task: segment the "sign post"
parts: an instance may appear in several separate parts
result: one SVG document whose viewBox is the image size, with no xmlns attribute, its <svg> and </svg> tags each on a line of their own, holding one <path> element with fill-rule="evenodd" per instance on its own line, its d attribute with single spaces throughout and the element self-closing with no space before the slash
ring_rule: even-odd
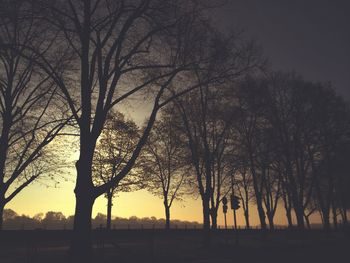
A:
<svg viewBox="0 0 350 263">
<path fill-rule="evenodd" d="M 233 210 L 234 218 L 234 223 L 235 235 L 236 245 L 240 244 L 239 243 L 239 241 L 237 225 L 236 210 L 240 208 L 239 199 L 239 197 L 238 197 L 233 194 L 231 194 L 231 209 Z"/>
<path fill-rule="evenodd" d="M 237 225 L 236 210 L 240 208 L 239 199 L 239 197 L 238 197 L 233 194 L 231 194 L 231 209 L 233 210 L 234 218 L 234 229 L 237 230 Z"/>
<path fill-rule="evenodd" d="M 240 244 L 239 243 L 238 232 L 237 225 L 236 210 L 240 208 L 240 206 L 239 202 L 240 198 L 239 197 L 234 195 L 234 174 L 232 174 L 231 179 L 231 194 L 230 199 L 231 209 L 233 210 L 234 220 L 234 228 L 236 245 Z"/>
</svg>

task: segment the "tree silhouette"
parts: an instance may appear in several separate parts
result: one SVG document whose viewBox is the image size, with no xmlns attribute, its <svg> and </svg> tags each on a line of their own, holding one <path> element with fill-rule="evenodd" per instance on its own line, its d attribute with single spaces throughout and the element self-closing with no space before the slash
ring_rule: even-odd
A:
<svg viewBox="0 0 350 263">
<path fill-rule="evenodd" d="M 263 193 L 262 184 L 263 180 L 260 180 L 260 177 L 257 158 L 260 156 L 261 152 L 259 152 L 259 146 L 262 142 L 262 138 L 260 133 L 264 124 L 263 120 L 264 106 L 263 102 L 265 90 L 261 84 L 250 77 L 248 77 L 242 81 L 237 90 L 237 121 L 234 126 L 237 133 L 241 151 L 240 158 L 244 159 L 248 165 L 252 178 L 255 200 L 257 207 L 261 228 L 266 230 L 266 217 L 263 205 Z"/>
<path fill-rule="evenodd" d="M 181 199 L 186 192 L 184 187 L 189 176 L 187 156 L 187 152 L 180 138 L 179 139 L 180 134 L 177 131 L 177 124 L 175 118 L 170 114 L 163 111 L 160 120 L 156 121 L 152 130 L 149 136 L 140 161 L 145 177 L 145 182 L 146 188 L 152 193 L 158 196 L 162 197 L 165 211 L 166 224 L 165 225 L 166 229 L 170 229 L 170 209 L 174 201 Z M 175 110 L 172 106 L 168 108 L 167 111 Z"/>
<path fill-rule="evenodd" d="M 94 185 L 99 185 L 107 183 L 114 179 L 129 161 L 135 148 L 139 137 L 138 128 L 134 122 L 126 120 L 123 114 L 115 111 L 108 116 L 103 130 L 97 144 L 92 167 Z M 105 193 L 107 200 L 107 229 L 111 229 L 111 221 L 113 201 L 113 197 L 119 192 L 123 192 L 130 191 L 138 185 L 140 186 L 142 182 L 140 178 L 140 169 L 134 166 L 132 170 L 129 172 L 128 176 L 119 182 Z"/>
<path fill-rule="evenodd" d="M 242 201 L 242 208 L 244 212 L 246 227 L 248 230 L 250 227 L 249 210 L 251 200 L 253 199 L 252 190 L 252 177 L 250 172 L 248 166 L 247 166 L 243 164 L 235 173 L 234 178 L 234 183 L 235 181 L 234 188 L 235 190 Z"/>
<path fill-rule="evenodd" d="M 180 82 L 182 77 L 195 68 L 199 69 L 206 68 L 210 61 L 218 55 L 219 46 L 206 45 L 213 39 L 207 32 L 201 13 L 201 4 L 196 1 L 141 0 L 113 1 L 87 0 L 80 2 L 70 1 L 40 2 L 40 5 L 46 7 L 44 18 L 52 25 L 56 42 L 50 49 L 59 50 L 65 46 L 73 61 L 74 69 L 61 75 L 41 50 L 37 50 L 35 63 L 45 70 L 57 84 L 78 126 L 79 134 L 79 159 L 76 163 L 77 176 L 75 192 L 76 202 L 72 248 L 73 254 L 79 258 L 88 259 L 91 252 L 90 236 L 92 207 L 96 198 L 111 189 L 130 172 L 147 138 L 160 109 L 174 98 L 196 88 L 199 85 L 192 82 Z M 92 165 L 96 144 L 111 109 L 122 102 L 144 94 L 148 95 L 152 108 L 149 114 L 148 122 L 129 161 L 116 177 L 107 183 L 97 186 L 93 186 L 92 173 Z M 207 82 L 220 77 L 228 70 L 222 71 L 203 80 Z"/>
<path fill-rule="evenodd" d="M 0 121 L 1 125 L 0 146 L 0 230 L 2 226 L 2 218 L 5 205 L 26 187 L 38 178 L 48 174 L 56 168 L 58 158 L 48 146 L 69 120 L 64 111 L 64 105 L 59 99 L 57 92 L 57 87 L 47 74 L 34 64 L 32 60 L 36 54 L 28 51 L 25 58 L 23 54 L 24 50 L 23 44 L 46 49 L 46 44 L 39 32 L 47 28 L 33 18 L 34 14 L 26 15 L 31 12 L 32 7 L 29 2 L 21 1 L 0 1 L 0 33 Z"/>
</svg>

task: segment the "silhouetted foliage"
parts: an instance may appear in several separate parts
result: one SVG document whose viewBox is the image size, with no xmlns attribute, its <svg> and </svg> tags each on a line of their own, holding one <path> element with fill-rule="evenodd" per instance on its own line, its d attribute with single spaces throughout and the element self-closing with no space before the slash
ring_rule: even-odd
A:
<svg viewBox="0 0 350 263">
<path fill-rule="evenodd" d="M 203 6 L 199 1 L 142 0 L 112 1 L 88 0 L 83 2 L 69 1 L 39 1 L 39 5 L 46 7 L 44 19 L 51 25 L 55 42 L 50 48 L 56 51 L 63 49 L 72 57 L 72 70 L 63 74 L 55 68 L 42 50 L 37 50 L 35 62 L 47 73 L 59 88 L 78 126 L 79 136 L 79 159 L 76 164 L 77 176 L 75 192 L 76 204 L 72 250 L 77 257 L 88 259 L 88 255 L 91 250 L 90 237 L 92 207 L 95 199 L 117 185 L 131 170 L 146 141 L 159 110 L 174 98 L 200 86 L 187 78 L 185 83 L 183 79 L 194 70 L 200 71 L 211 68 L 212 74 L 201 80 L 205 82 L 219 79 L 224 74 L 229 74 L 229 70 L 218 63 L 214 64 L 212 62 L 223 56 L 222 47 L 218 45 L 219 37 L 210 34 L 202 12 Z M 112 108 L 133 97 L 148 94 L 152 106 L 147 124 L 127 164 L 111 181 L 94 187 L 92 177 L 92 163 L 97 141 L 102 131 L 108 115 Z"/>
<path fill-rule="evenodd" d="M 36 54 L 24 47 L 25 45 L 35 48 L 47 49 L 49 44 L 42 33 L 47 30 L 48 26 L 43 24 L 42 21 L 34 18 L 36 14 L 31 1 L 0 1 L 0 119 L 0 228 L 1 230 L 3 209 L 14 197 L 35 180 L 46 175 L 52 176 L 59 163 L 57 155 L 48 146 L 56 136 L 71 119 L 65 114 L 65 108 L 57 92 L 57 87 L 49 75 L 42 70 L 33 61 Z M 60 56 L 56 56 L 57 61 L 52 65 L 59 67 L 60 61 Z"/>
<path fill-rule="evenodd" d="M 168 108 L 167 111 L 163 111 L 159 120 L 156 121 L 148 138 L 140 159 L 140 166 L 145 177 L 144 177 L 146 189 L 157 196 L 159 196 L 163 199 L 166 221 L 166 228 L 170 229 L 170 210 L 172 205 L 175 200 L 181 200 L 187 189 L 184 187 L 189 179 L 189 172 L 188 151 L 186 150 L 180 137 L 181 135 L 177 130 L 177 124 L 175 118 L 167 112 L 174 110 L 173 108 Z"/>
<path fill-rule="evenodd" d="M 138 228 L 170 227 L 170 209 L 174 201 L 189 193 L 200 197 L 203 211 L 203 226 L 210 242 L 210 228 L 218 228 L 217 219 L 222 198 L 231 195 L 239 195 L 245 218 L 246 228 L 250 227 L 250 216 L 253 206 L 257 211 L 261 229 L 274 229 L 276 209 L 283 206 L 289 227 L 311 228 L 310 217 L 319 213 L 325 230 L 337 228 L 339 219 L 347 224 L 350 205 L 349 157 L 350 153 L 350 112 L 348 103 L 336 93 L 331 84 L 307 81 L 295 73 L 273 72 L 267 68 L 259 47 L 240 33 L 222 34 L 207 19 L 206 12 L 210 1 L 184 0 L 86 0 L 82 1 L 64 0 L 2 0 L 0 6 L 0 227 L 4 218 L 7 229 L 57 229 L 74 228 L 70 250 L 76 262 L 90 261 L 92 252 L 91 239 L 91 228 Z M 48 211 L 44 216 L 41 212 L 32 218 L 4 208 L 6 204 L 30 184 L 44 175 L 56 180 L 53 176 L 58 163 L 52 142 L 69 123 L 79 141 L 79 156 L 76 162 L 75 192 L 76 204 L 74 216 L 65 217 L 61 212 Z M 152 193 L 163 198 L 166 219 L 146 218 L 112 218 L 112 199 L 115 194 L 122 191 L 131 191 L 144 186 Z M 146 117 L 143 127 L 139 128 L 115 108 L 143 100 L 149 107 L 143 111 Z M 108 198 L 107 215 L 99 214 L 92 220 L 92 210 L 95 200 L 103 194 Z M 199 224 L 172 220 L 174 227 L 195 226 Z"/>
<path fill-rule="evenodd" d="M 45 215 L 45 217 L 40 217 L 36 216 L 31 217 L 24 215 L 19 215 L 11 209 L 4 209 L 4 230 L 23 230 L 39 229 L 56 230 L 73 229 L 74 216 L 69 216 L 67 217 L 60 212 L 49 211 Z M 133 216 L 129 218 L 115 217 L 111 217 L 111 228 L 114 229 L 164 229 L 166 220 L 161 218 L 151 217 L 140 218 Z M 173 228 L 186 229 L 184 228 L 193 229 L 199 229 L 203 226 L 197 222 L 193 222 L 177 220 L 171 220 L 172 226 Z M 92 228 L 97 229 L 107 227 L 106 221 L 108 215 L 99 213 L 92 220 Z"/>
<path fill-rule="evenodd" d="M 96 186 L 107 183 L 114 179 L 125 167 L 132 156 L 139 138 L 139 131 L 134 121 L 126 120 L 123 114 L 118 112 L 113 112 L 108 116 L 95 150 L 92 169 L 93 173 L 93 181 Z M 112 198 L 119 192 L 127 192 L 142 187 L 141 169 L 134 165 L 133 169 L 129 171 L 128 176 L 123 179 L 105 193 L 107 200 L 107 229 L 111 228 L 112 205 L 113 207 Z"/>
<path fill-rule="evenodd" d="M 344 100 L 337 95 L 329 85 L 309 82 L 294 74 L 278 73 L 271 73 L 263 78 L 250 78 L 243 82 L 238 96 L 242 111 L 241 116 L 248 122 L 237 122 L 237 129 L 244 143 L 241 148 L 247 150 L 247 157 L 250 162 L 249 166 L 253 179 L 255 197 L 262 226 L 264 226 L 265 214 L 269 218 L 270 228 L 273 228 L 272 216 L 276 208 L 280 195 L 283 201 L 289 225 L 292 225 L 291 211 L 294 210 L 298 227 L 303 229 L 306 221 L 309 226 L 308 217 L 317 210 L 320 211 L 325 228 L 329 229 L 329 221 L 330 211 L 334 203 L 333 222 L 337 223 L 337 211 L 341 211 L 344 223 L 346 216 L 344 204 L 340 209 L 336 183 L 339 173 L 338 165 L 332 164 L 334 156 L 338 156 L 338 146 L 347 145 L 349 138 L 349 112 L 348 107 Z"/>
</svg>

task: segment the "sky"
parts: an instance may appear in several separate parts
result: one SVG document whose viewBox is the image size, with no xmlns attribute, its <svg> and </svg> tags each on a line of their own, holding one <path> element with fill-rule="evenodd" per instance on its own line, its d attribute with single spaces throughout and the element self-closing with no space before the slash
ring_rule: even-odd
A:
<svg viewBox="0 0 350 263">
<path fill-rule="evenodd" d="M 326 82 L 330 81 L 339 93 L 350 99 L 350 1 L 346 0 L 228 0 L 228 5 L 212 13 L 212 20 L 225 31 L 239 28 L 244 29 L 247 37 L 256 39 L 258 43 L 262 45 L 264 53 L 273 69 L 288 71 L 294 70 L 304 76 L 308 80 Z M 38 182 L 28 187 L 11 202 L 6 208 L 11 208 L 19 213 L 32 216 L 39 212 L 54 211 L 61 211 L 66 215 L 74 215 L 74 168 L 72 167 L 72 174 L 66 177 L 68 181 L 63 181 L 56 187 L 48 187 Z M 120 193 L 114 201 L 113 216 L 128 217 L 132 216 L 164 218 L 162 200 L 144 191 L 139 191 L 132 193 Z M 176 203 L 172 209 L 172 218 L 191 221 L 202 222 L 201 206 L 200 199 L 190 198 L 186 202 Z M 138 123 L 142 123 L 143 115 L 139 113 L 144 110 L 145 105 L 140 103 L 133 109 L 129 109 L 127 115 L 134 118 Z M 95 201 L 93 217 L 99 212 L 106 213 L 106 200 L 102 197 Z M 279 210 L 276 216 L 276 223 L 282 225 L 285 221 L 283 211 Z M 242 209 L 238 213 L 238 223 L 244 225 Z M 252 213 L 252 225 L 258 224 L 258 219 L 254 210 Z M 218 222 L 223 226 L 223 215 L 220 207 Z M 228 212 L 228 222 L 232 222 L 232 211 Z"/>
<path fill-rule="evenodd" d="M 350 0 L 227 0 L 228 5 L 215 13 L 212 17 L 219 25 L 227 30 L 241 28 L 246 32 L 247 36 L 256 39 L 262 46 L 265 54 L 268 58 L 273 69 L 288 71 L 294 70 L 304 76 L 306 80 L 325 82 L 330 81 L 339 93 L 350 99 Z"/>
</svg>

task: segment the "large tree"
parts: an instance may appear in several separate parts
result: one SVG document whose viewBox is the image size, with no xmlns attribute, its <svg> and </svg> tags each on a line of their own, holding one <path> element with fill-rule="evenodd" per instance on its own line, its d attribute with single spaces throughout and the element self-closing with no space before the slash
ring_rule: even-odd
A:
<svg viewBox="0 0 350 263">
<path fill-rule="evenodd" d="M 90 235 L 91 231 L 91 212 L 95 199 L 117 185 L 131 170 L 146 140 L 156 118 L 157 112 L 173 98 L 199 86 L 189 80 L 184 81 L 189 71 L 195 68 L 202 70 L 212 58 L 219 55 L 219 47 L 211 45 L 211 39 L 208 35 L 204 17 L 201 14 L 201 5 L 198 1 L 140 0 L 113 1 L 109 0 L 89 0 L 69 1 L 38 1 L 41 5 L 47 7 L 45 19 L 56 28 L 54 36 L 57 41 L 50 48 L 59 50 L 68 46 L 69 53 L 74 60 L 72 71 L 60 74 L 41 50 L 37 51 L 36 63 L 47 72 L 59 87 L 77 123 L 79 132 L 79 159 L 76 163 L 77 177 L 75 190 L 76 202 L 72 248 L 75 255 L 87 259 L 91 251 Z M 122 102 L 142 96 L 148 96 L 151 107 L 148 117 L 148 122 L 143 131 L 132 155 L 125 167 L 110 181 L 95 187 L 92 178 L 92 165 L 96 144 L 111 109 Z M 203 81 L 207 82 L 222 75 L 222 74 L 210 75 Z"/>
<path fill-rule="evenodd" d="M 232 152 L 232 138 L 231 127 L 234 123 L 236 118 L 235 109 L 232 105 L 236 100 L 234 95 L 235 85 L 237 81 L 243 78 L 246 74 L 255 72 L 264 65 L 260 52 L 254 42 L 247 42 L 233 34 L 227 36 L 223 36 L 214 44 L 222 50 L 216 60 L 213 60 L 208 70 L 196 71 L 192 78 L 199 83 L 199 88 L 190 93 L 175 100 L 175 104 L 177 108 L 177 113 L 183 121 L 182 129 L 186 137 L 188 148 L 191 154 L 191 158 L 194 174 L 197 184 L 198 191 L 202 200 L 203 216 L 203 225 L 205 229 L 217 228 L 217 214 L 221 199 L 226 194 L 229 187 L 229 181 L 231 168 L 228 164 L 230 160 L 229 152 Z M 204 82 L 203 79 L 216 74 L 226 68 L 231 68 L 230 72 L 217 81 L 208 83 Z"/>
<path fill-rule="evenodd" d="M 187 146 L 191 154 L 191 160 L 199 194 L 202 200 L 203 212 L 203 225 L 205 229 L 213 228 L 217 228 L 217 215 L 220 202 L 230 188 L 231 169 L 229 163 L 232 159 L 228 153 L 231 152 L 231 144 L 229 143 L 232 139 L 230 129 L 234 121 L 234 115 L 232 112 L 232 108 L 228 106 L 231 103 L 230 96 L 227 96 L 227 88 L 222 83 L 213 86 L 207 85 L 203 85 L 197 90 L 175 101 L 178 109 L 177 113 L 182 120 L 183 125 L 182 130 L 186 137 Z"/>
<path fill-rule="evenodd" d="M 243 80 L 238 86 L 236 90 L 237 101 L 236 108 L 236 121 L 234 127 L 237 134 L 238 145 L 240 146 L 239 152 L 240 150 L 239 158 L 243 160 L 242 163 L 247 166 L 251 174 L 254 198 L 257 207 L 261 228 L 266 230 L 266 215 L 263 203 L 263 187 L 261 178 L 261 174 L 258 161 L 261 156 L 261 146 L 263 143 L 261 133 L 265 125 L 264 120 L 264 97 L 265 91 L 263 85 L 250 76 Z"/>
<path fill-rule="evenodd" d="M 53 151 L 47 147 L 70 119 L 65 117 L 64 108 L 58 97 L 56 84 L 32 61 L 37 54 L 28 51 L 25 58 L 22 54 L 26 44 L 38 48 L 47 48 L 47 43 L 39 32 L 47 28 L 34 18 L 34 13 L 31 13 L 33 7 L 30 2 L 20 1 L 0 1 L 0 111 L 0 229 L 2 225 L 2 216 L 5 205 L 11 201 L 14 197 L 35 180 L 53 170 L 56 163 Z M 59 61 L 55 65 L 59 69 Z M 62 110 L 58 110 L 58 104 Z"/>
</svg>

